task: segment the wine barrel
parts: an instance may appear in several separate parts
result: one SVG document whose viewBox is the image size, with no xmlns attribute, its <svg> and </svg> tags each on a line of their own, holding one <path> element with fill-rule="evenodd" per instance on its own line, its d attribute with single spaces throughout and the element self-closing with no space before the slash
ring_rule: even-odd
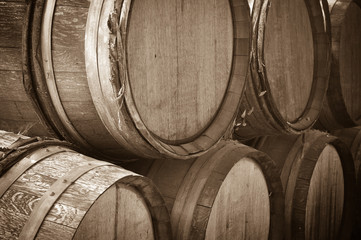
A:
<svg viewBox="0 0 361 240">
<path fill-rule="evenodd" d="M 249 1 L 253 8 L 252 17 L 251 49 L 250 72 L 246 84 L 245 93 L 240 107 L 235 130 L 235 136 L 240 139 L 249 139 L 256 136 L 281 134 L 282 133 L 299 133 L 311 128 L 317 119 L 326 93 L 330 71 L 330 40 L 327 33 L 327 27 L 329 16 L 326 7 L 321 1 L 297 0 L 265 0 L 261 1 Z"/>
<path fill-rule="evenodd" d="M 217 148 L 194 160 L 181 161 L 173 160 L 144 160 L 132 163 L 127 163 L 125 167 L 144 174 L 154 182 L 164 197 L 171 215 L 171 222 L 174 239 L 283 239 L 283 219 L 284 203 L 280 178 L 277 170 L 271 159 L 262 153 L 239 143 L 231 141 L 222 141 Z"/>
<path fill-rule="evenodd" d="M 298 136 L 292 135 L 285 135 L 259 138 L 253 141 L 252 145 L 257 149 L 266 153 L 273 159 L 281 170 L 281 177 L 285 198 L 285 229 L 286 239 L 349 239 L 353 222 L 355 182 L 355 176 L 352 156 L 345 144 L 337 138 L 317 131 L 310 131 L 306 133 Z"/>
<path fill-rule="evenodd" d="M 18 143 L 25 140 L 14 134 L 0 131 L 1 165 L 13 163 L 14 165 L 0 177 L 0 234 L 3 239 L 122 239 L 171 239 L 171 233 L 169 215 L 163 199 L 150 180 L 146 178 L 109 163 L 84 156 L 61 144 L 47 141 L 27 144 L 14 148 Z"/>
<path fill-rule="evenodd" d="M 129 1 L 96 0 L 88 1 L 79 0 L 29 1 L 23 1 L 21 13 L 15 13 L 16 7 L 3 14 L 4 21 L 16 15 L 18 25 L 14 34 L 1 29 L 4 38 L 16 41 L 19 56 L 8 55 L 18 68 L 0 68 L 0 72 L 20 70 L 11 80 L 16 82 L 15 87 L 8 81 L 2 82 L 0 88 L 4 85 L 10 100 L 1 102 L 16 115 L 1 115 L 1 128 L 10 130 L 6 123 L 16 120 L 10 129 L 22 127 L 24 121 L 31 122 L 36 120 L 27 117 L 27 112 L 36 112 L 29 106 L 15 108 L 22 103 L 10 98 L 21 88 L 23 75 L 26 79 L 25 86 L 40 119 L 58 136 L 75 143 L 85 149 L 97 151 L 107 155 L 127 159 L 135 154 L 151 158 L 170 157 L 180 159 L 185 159 L 199 156 L 215 145 L 228 130 L 236 116 L 244 85 L 249 58 L 249 8 L 246 0 L 196 1 L 170 0 L 143 2 L 139 0 Z M 9 1 L 1 0 L 2 6 L 8 7 Z M 20 74 L 22 65 L 24 74 Z M 22 119 L 17 125 L 16 119 Z"/>
<path fill-rule="evenodd" d="M 48 135 L 50 128 L 44 126 L 35 111 L 32 111 L 35 107 L 37 103 L 29 101 L 27 94 L 27 89 L 30 93 L 30 86 L 22 83 L 27 75 L 22 74 L 28 70 L 22 61 L 25 48 L 23 52 L 23 42 L 26 32 L 27 26 L 23 25 L 28 23 L 29 13 L 28 7 L 25 1 L 8 1 L 1 0 L 0 3 L 0 103 L 1 107 L 0 118 L 0 129 L 7 129 L 11 131 L 20 132 L 34 136 L 43 135 Z"/>
<path fill-rule="evenodd" d="M 329 0 L 330 16 L 331 20 L 332 56 L 331 73 L 327 95 L 319 120 L 317 124 L 317 128 L 331 130 L 340 129 L 348 127 L 353 127 L 361 124 L 361 105 L 359 104 L 361 100 L 361 48 L 360 44 L 361 40 L 361 33 L 360 29 L 361 21 L 361 1 L 346 0 Z"/>
<path fill-rule="evenodd" d="M 359 127 L 352 128 L 332 131 L 332 133 L 343 141 L 349 148 L 353 156 L 355 169 L 356 184 L 357 190 L 355 194 L 356 205 L 354 210 L 356 214 L 355 224 L 353 226 L 352 239 L 361 239 L 361 204 L 360 206 L 361 200 L 361 167 L 360 169 L 361 163 L 361 128 Z"/>
</svg>

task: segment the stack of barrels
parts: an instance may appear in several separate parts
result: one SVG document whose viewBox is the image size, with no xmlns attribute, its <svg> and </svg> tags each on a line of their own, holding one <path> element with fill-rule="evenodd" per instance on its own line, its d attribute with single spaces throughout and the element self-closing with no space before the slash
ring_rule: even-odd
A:
<svg viewBox="0 0 361 240">
<path fill-rule="evenodd" d="M 357 0 L 157 0 L 0 0 L 0 239 L 229 239 L 361 239 L 361 168 L 361 103 L 361 2 Z"/>
</svg>

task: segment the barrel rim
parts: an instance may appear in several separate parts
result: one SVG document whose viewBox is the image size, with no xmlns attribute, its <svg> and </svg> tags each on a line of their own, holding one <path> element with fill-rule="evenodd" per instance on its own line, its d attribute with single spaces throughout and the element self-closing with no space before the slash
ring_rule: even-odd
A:
<svg viewBox="0 0 361 240">
<path fill-rule="evenodd" d="M 101 14 L 100 10 L 92 12 L 95 16 L 88 18 L 87 26 L 86 53 L 86 57 L 88 81 L 93 101 L 101 119 L 108 130 L 118 142 L 134 153 L 148 157 L 168 156 L 178 159 L 187 159 L 199 156 L 212 147 L 217 144 L 229 128 L 236 116 L 238 107 L 239 106 L 246 76 L 241 75 L 237 75 L 236 63 L 235 58 L 240 57 L 245 58 L 241 61 L 249 62 L 248 46 L 241 46 L 234 44 L 232 67 L 229 83 L 222 102 L 211 123 L 200 135 L 186 143 L 168 142 L 158 138 L 148 130 L 140 117 L 134 102 L 129 83 L 126 55 L 126 35 L 131 8 L 132 0 L 122 1 L 117 0 L 114 4 L 113 18 L 120 22 L 110 21 L 114 24 L 116 31 L 112 32 L 116 39 L 116 48 L 109 50 L 118 55 L 120 60 L 117 62 L 111 62 L 111 69 L 118 69 L 117 76 L 106 83 L 102 82 L 108 88 L 113 90 L 112 102 L 107 101 L 96 92 L 100 85 L 93 84 L 100 81 L 92 79 L 97 75 L 98 69 L 92 69 L 98 67 L 96 60 L 96 43 L 91 43 L 89 39 L 93 37 L 97 37 L 97 33 L 93 32 L 90 28 L 94 28 L 94 23 L 90 27 L 92 21 L 98 21 Z M 241 22 L 235 20 L 238 13 L 245 22 L 249 23 L 249 7 L 247 1 L 241 0 L 241 3 L 229 2 L 232 14 L 234 39 L 236 39 L 235 30 Z M 104 1 L 100 0 L 91 2 L 90 9 L 100 8 Z M 119 119 L 106 119 L 105 115 L 112 116 L 117 116 Z M 247 52 L 246 56 L 236 54 L 239 52 Z M 127 132 L 133 134 L 132 138 L 129 138 Z M 241 36 L 248 41 L 249 36 Z M 243 11 L 235 10 L 236 7 Z M 139 150 L 140 146 L 143 150 Z"/>
<path fill-rule="evenodd" d="M 330 30 L 329 34 L 331 39 L 332 48 L 331 61 L 331 70 L 330 75 L 329 86 L 327 91 L 326 100 L 328 103 L 327 108 L 333 115 L 327 117 L 332 117 L 335 121 L 343 127 L 354 127 L 361 124 L 361 119 L 354 119 L 349 113 L 345 102 L 343 96 L 341 84 L 341 80 L 339 58 L 339 51 L 341 44 L 341 33 L 346 15 L 351 3 L 355 3 L 361 10 L 361 0 L 336 0 L 334 4 L 330 8 L 330 20 L 332 24 L 332 33 Z M 322 121 L 321 120 L 321 124 L 328 124 Z M 334 128 L 334 126 L 328 126 L 326 127 Z M 325 111 L 321 114 L 325 115 Z"/>
<path fill-rule="evenodd" d="M 143 176 L 136 174 L 132 174 L 134 175 L 129 175 L 117 180 L 117 181 L 110 185 L 105 189 L 103 193 L 98 196 L 90 206 L 88 210 L 90 210 L 97 200 L 111 187 L 116 184 L 122 184 L 129 187 L 133 188 L 136 194 L 142 196 L 152 220 L 154 239 L 165 240 L 171 239 L 171 228 L 169 214 L 162 196 L 153 183 L 150 179 Z M 84 214 L 78 226 L 80 226 L 85 218 L 89 211 Z M 79 228 L 78 227 L 72 236 L 75 236 Z M 127 172 L 132 173 L 131 171 L 126 170 Z"/>
<path fill-rule="evenodd" d="M 353 214 L 355 201 L 354 200 L 355 186 L 356 188 L 355 172 L 352 155 L 346 145 L 336 137 L 317 131 L 310 131 L 312 132 L 304 134 L 313 137 L 309 148 L 305 150 L 301 163 L 300 169 L 303 169 L 302 176 L 297 175 L 296 183 L 293 197 L 292 214 L 291 226 L 292 232 L 292 238 L 299 239 L 304 239 L 305 235 L 306 207 L 307 201 L 302 200 L 308 198 L 309 185 L 305 185 L 305 181 L 310 182 L 312 177 L 313 171 L 317 163 L 318 158 L 324 149 L 325 146 L 330 145 L 334 147 L 340 157 L 344 179 L 344 199 L 342 220 L 338 234 L 338 239 L 346 239 L 350 236 L 353 220 Z M 301 138 L 305 135 L 299 137 Z"/>
<path fill-rule="evenodd" d="M 171 239 L 171 230 L 169 214 L 162 195 L 150 179 L 127 170 L 111 163 L 95 159 L 84 155 L 75 151 L 76 147 L 66 142 L 50 139 L 27 138 L 21 135 L 0 130 L 1 135 L 0 137 L 9 136 L 13 142 L 3 148 L 14 150 L 14 154 L 9 154 L 5 156 L 5 160 L 9 159 L 15 161 L 11 169 L 0 176 L 0 198 L 12 186 L 15 181 L 27 171 L 37 164 L 53 156 L 66 153 L 75 155 L 89 162 L 82 167 L 84 168 L 75 167 L 71 169 L 53 183 L 39 199 L 49 202 L 56 202 L 59 198 L 46 199 L 47 194 L 55 193 L 60 196 L 75 182 L 82 176 L 90 171 L 104 166 L 118 169 L 120 171 L 119 178 L 114 182 L 112 180 L 102 193 L 97 196 L 88 209 L 89 210 L 99 197 L 103 195 L 109 188 L 115 184 L 120 183 L 134 188 L 136 192 L 142 195 L 151 216 L 155 239 Z M 42 213 L 46 216 L 49 210 L 53 205 L 45 205 L 37 204 L 30 215 L 29 219 L 37 220 L 24 223 L 25 229 L 30 227 L 31 231 L 21 230 L 20 236 L 36 235 L 41 227 L 40 221 L 45 219 L 38 216 L 36 209 L 41 208 Z M 88 212 L 82 216 L 78 226 L 80 225 Z M 62 187 L 56 186 L 58 184 Z"/>
<path fill-rule="evenodd" d="M 108 156 L 92 145 L 75 129 L 64 110 L 63 105 L 60 103 L 59 94 L 54 75 L 51 46 L 51 38 L 52 22 L 55 11 L 56 0 L 52 3 L 48 1 L 40 0 L 36 1 L 29 1 L 27 4 L 27 15 L 23 22 L 23 61 L 24 87 L 28 97 L 32 104 L 35 112 L 40 121 L 41 125 L 45 127 L 48 133 L 52 136 L 62 140 L 64 139 L 81 146 L 88 154 L 113 161 L 118 161 L 114 156 Z M 55 106 L 53 101 L 54 97 L 59 102 Z"/>
<path fill-rule="evenodd" d="M 191 216 L 194 219 L 206 219 L 207 224 L 212 210 L 210 210 L 206 213 L 198 210 L 204 206 L 202 197 L 207 190 L 212 186 L 211 175 L 212 171 L 222 173 L 222 183 L 235 163 L 240 161 L 244 158 L 250 159 L 258 165 L 265 179 L 269 195 L 270 213 L 269 239 L 283 239 L 284 205 L 284 200 L 281 180 L 280 179 L 278 169 L 273 161 L 265 154 L 261 152 L 234 141 L 222 141 L 219 148 L 214 149 L 201 157 L 194 162 L 183 179 L 183 184 L 188 178 L 188 182 L 192 182 L 198 178 L 200 173 L 205 169 L 210 170 L 207 174 L 207 180 L 202 184 L 202 188 L 194 203 L 194 209 Z M 181 216 L 175 216 L 174 212 L 176 208 L 184 207 L 186 203 L 182 204 L 179 196 L 185 197 L 183 193 L 192 194 L 192 191 L 182 184 L 178 191 L 171 215 L 172 224 L 175 220 L 177 225 L 182 224 L 181 220 Z M 189 233 L 192 239 L 203 239 L 204 237 L 198 230 L 203 229 L 208 225 L 203 222 L 193 221 Z M 215 199 L 222 184 L 220 184 L 216 190 L 212 191 L 212 196 L 207 194 L 208 198 L 207 202 L 211 202 L 213 204 Z M 229 159 L 228 163 L 221 160 Z"/>
<path fill-rule="evenodd" d="M 252 23 L 258 27 L 252 31 L 252 43 L 251 50 L 252 54 L 251 61 L 251 82 L 253 82 L 253 90 L 258 96 L 260 90 L 258 86 L 261 86 L 261 90 L 267 93 L 258 98 L 260 106 L 271 116 L 275 119 L 276 123 L 282 127 L 284 132 L 298 133 L 303 132 L 311 128 L 313 124 L 317 121 L 323 101 L 325 97 L 329 79 L 330 70 L 330 63 L 331 47 L 328 35 L 330 21 L 329 20 L 328 5 L 323 4 L 326 1 L 317 1 L 303 0 L 306 6 L 309 14 L 309 18 L 312 30 L 314 51 L 314 60 L 313 79 L 310 96 L 307 104 L 301 116 L 293 122 L 289 122 L 284 119 L 278 110 L 273 97 L 267 78 L 267 67 L 263 65 L 264 59 L 263 49 L 258 48 L 264 44 L 265 32 L 259 25 L 265 26 L 267 21 L 267 17 L 270 1 L 268 0 L 263 0 L 262 3 L 254 5 L 253 12 L 260 13 L 252 15 Z M 322 12 L 325 14 L 325 20 L 323 17 Z"/>
</svg>

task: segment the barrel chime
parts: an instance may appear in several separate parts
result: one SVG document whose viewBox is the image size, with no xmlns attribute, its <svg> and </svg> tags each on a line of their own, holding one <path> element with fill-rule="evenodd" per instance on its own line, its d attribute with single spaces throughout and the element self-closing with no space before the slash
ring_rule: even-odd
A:
<svg viewBox="0 0 361 240">
<path fill-rule="evenodd" d="M 360 0 L 128 0 L 0 0 L 0 239 L 171 239 L 182 240 L 221 239 L 291 239 L 361 239 L 360 129 L 361 117 L 361 6 Z"/>
</svg>

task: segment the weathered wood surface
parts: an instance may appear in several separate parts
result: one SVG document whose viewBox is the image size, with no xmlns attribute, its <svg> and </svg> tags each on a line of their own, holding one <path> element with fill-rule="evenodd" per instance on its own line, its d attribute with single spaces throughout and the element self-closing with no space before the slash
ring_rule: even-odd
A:
<svg viewBox="0 0 361 240">
<path fill-rule="evenodd" d="M 361 21 L 361 1 L 338 1 L 329 1 L 331 24 L 332 52 L 332 63 L 330 80 L 327 95 L 317 127 L 321 129 L 333 130 L 360 125 L 361 121 L 361 113 L 360 98 L 361 87 L 360 83 L 361 75 L 361 49 L 360 45 L 361 35 L 360 27 Z"/>
<path fill-rule="evenodd" d="M 339 239 L 337 233 L 342 222 L 343 210 L 340 206 L 344 206 L 344 181 L 342 167 L 339 155 L 334 147 L 327 145 L 322 152 L 314 169 L 313 175 L 310 182 L 310 190 L 308 194 L 307 201 L 312 203 L 306 207 L 306 225 L 305 235 L 306 239 Z"/>
<path fill-rule="evenodd" d="M 185 9 L 182 16 L 174 16 L 174 6 L 181 10 L 180 1 L 167 2 L 160 13 L 156 4 L 142 5 L 135 2 L 131 5 L 129 1 L 123 2 L 121 17 L 116 11 L 109 21 L 107 13 L 116 7 L 110 2 L 98 2 L 91 5 L 86 32 L 89 37 L 85 43 L 88 80 L 93 100 L 97 110 L 104 123 L 118 141 L 131 150 L 135 148 L 140 152 L 149 153 L 149 143 L 160 152 L 174 158 L 186 158 L 199 155 L 216 143 L 225 132 L 232 121 L 241 96 L 246 70 L 248 55 L 249 21 L 248 6 L 245 1 L 238 0 L 231 3 L 215 5 L 215 9 L 210 8 L 211 3 L 195 2 L 188 1 L 184 2 Z M 213 102 L 212 110 L 208 110 L 208 101 L 204 101 L 204 91 L 208 88 L 207 79 L 203 76 L 204 70 L 209 68 L 215 60 L 211 57 L 219 53 L 218 46 L 231 52 L 232 64 L 229 69 L 219 68 L 218 73 L 226 72 L 230 73 L 227 79 L 219 79 L 221 89 L 214 88 L 210 85 L 209 97 L 219 102 L 217 108 Z M 188 43 L 195 37 L 200 42 L 203 38 L 198 32 L 203 32 L 220 41 L 209 52 L 202 48 L 197 49 L 199 54 L 192 53 L 192 45 Z M 155 80 L 143 87 L 147 80 L 142 78 L 142 70 L 134 77 L 133 65 L 143 67 L 142 61 L 146 61 L 144 69 L 152 69 L 147 72 L 147 78 Z M 229 35 L 220 37 L 211 35 L 224 23 L 227 34 L 233 33 L 231 38 L 236 44 L 229 46 Z M 196 59 L 203 59 L 198 73 L 186 70 L 193 67 L 191 63 L 196 54 Z M 221 12 L 227 13 L 223 17 L 205 24 L 201 24 L 208 18 L 202 12 L 210 13 L 208 17 L 215 16 Z M 195 109 L 194 104 L 198 108 L 197 112 L 202 114 L 201 122 L 191 121 Z M 171 24 L 168 31 L 160 26 L 170 18 L 169 24 L 179 20 L 178 24 Z M 193 28 L 202 29 L 199 31 L 191 30 L 192 35 L 187 35 L 184 30 Z M 160 69 L 164 61 L 173 66 Z M 133 27 L 139 22 L 144 22 L 144 28 Z M 198 19 L 193 26 L 187 25 L 192 19 Z M 204 42 L 204 48 L 209 48 L 213 43 Z M 139 64 L 137 60 L 144 52 L 145 56 Z M 151 21 L 147 20 L 155 14 L 159 16 Z M 131 140 L 125 135 L 125 131 L 129 135 L 133 135 Z M 214 92 L 219 92 L 221 97 L 215 97 Z M 160 102 L 160 98 L 155 96 L 168 97 Z M 123 131 L 119 131 L 118 124 L 123 126 Z M 161 74 L 157 78 L 153 78 L 160 70 Z M 168 71 L 177 71 L 178 75 L 170 73 Z M 199 104 L 204 108 L 204 116 Z M 121 71 L 126 68 L 129 74 Z M 192 132 L 183 131 L 186 127 Z M 120 28 L 120 33 L 113 30 Z M 230 22 L 233 26 L 232 32 L 230 28 Z M 196 81 L 190 81 L 190 79 L 201 79 Z M 140 46 L 143 41 L 146 47 Z M 168 109 L 171 105 L 177 108 Z M 182 113 L 189 109 L 190 113 Z M 125 102 L 128 109 L 124 110 Z M 192 14 L 195 10 L 199 14 Z M 148 95 L 147 99 L 141 98 Z M 128 123 L 134 122 L 134 126 Z M 171 59 L 166 61 L 162 58 Z"/>
<path fill-rule="evenodd" d="M 313 79 L 314 51 L 312 31 L 307 9 L 306 3 L 302 0 L 290 1 L 271 1 L 271 5 L 267 17 L 267 27 L 265 28 L 264 49 L 264 59 L 267 70 L 267 76 L 270 90 L 275 102 L 277 108 L 283 118 L 287 121 L 292 122 L 296 120 L 301 116 L 309 101 Z"/>
<path fill-rule="evenodd" d="M 129 24 L 128 43 L 127 49 L 128 53 L 128 65 L 130 82 L 135 104 L 144 123 L 151 132 L 166 140 L 177 141 L 193 137 L 209 124 L 214 117 L 224 97 L 227 87 L 232 63 L 233 37 L 232 14 L 229 1 L 225 0 L 214 2 L 204 0 L 195 2 L 191 1 L 134 1 Z"/>
<path fill-rule="evenodd" d="M 148 240 L 155 239 L 153 229 L 151 216 L 147 208 L 147 205 L 142 196 L 132 188 L 121 184 L 117 184 L 108 189 L 106 193 L 100 196 L 87 213 L 77 231 L 73 239 L 141 239 Z M 106 222 L 104 222 L 100 225 L 94 219 L 98 218 L 103 219 L 108 219 L 108 216 L 112 216 L 115 215 L 115 217 Z"/>
<path fill-rule="evenodd" d="M 0 25 L 5 27 L 1 29 L 0 48 L 0 77 L 5 80 L 0 82 L 1 103 L 4 107 L 0 117 L 0 128 L 17 132 L 32 122 L 29 134 L 34 135 L 52 135 L 73 142 L 97 156 L 120 159 L 138 155 L 145 157 L 170 157 L 184 159 L 198 156 L 216 144 L 229 129 L 235 117 L 245 81 L 249 55 L 249 8 L 246 0 L 214 2 L 205 1 L 165 1 L 159 9 L 159 3 L 149 2 L 145 5 L 138 1 L 121 1 L 108 1 L 98 0 L 88 1 L 72 0 L 40 1 L 1 1 Z M 133 71 L 144 67 L 144 71 Z M 141 22 L 143 27 L 137 27 Z"/>
<path fill-rule="evenodd" d="M 351 154 L 345 144 L 335 137 L 316 131 L 311 131 L 300 136 L 286 136 L 262 137 L 250 144 L 269 155 L 276 163 L 280 169 L 282 182 L 285 196 L 285 229 L 286 239 L 347 239 L 350 237 L 352 225 L 354 220 L 355 175 L 353 163 Z"/>
<path fill-rule="evenodd" d="M 261 239 L 268 239 L 270 228 L 269 224 L 270 218 L 270 203 L 264 200 L 268 198 L 267 184 L 261 169 L 252 159 L 245 158 L 244 161 L 237 162 L 227 176 L 220 188 L 212 208 L 207 229 L 205 236 L 206 239 L 246 239 L 250 238 Z M 237 203 L 247 195 L 247 200 L 242 201 L 243 205 Z"/>
<path fill-rule="evenodd" d="M 361 207 L 359 203 L 361 202 L 361 167 L 360 169 L 361 163 L 361 130 L 359 126 L 354 128 L 345 129 L 333 131 L 332 133 L 343 141 L 349 148 L 353 156 L 356 178 L 357 182 L 356 187 L 357 189 L 355 195 L 356 209 L 354 209 L 355 215 L 356 213 L 356 218 L 353 227 L 353 232 L 352 239 L 357 239 L 361 238 Z"/>
<path fill-rule="evenodd" d="M 269 1 L 249 1 L 253 8 L 252 13 L 252 23 L 254 27 L 251 35 L 251 58 L 248 79 L 246 83 L 245 94 L 240 107 L 235 130 L 235 137 L 242 139 L 249 139 L 256 136 L 273 135 L 284 133 L 299 133 L 312 127 L 318 117 L 327 88 L 330 71 L 330 40 L 327 33 L 329 25 L 329 16 L 326 5 L 320 3 L 323 1 L 312 1 L 304 0 L 290 1 L 273 0 Z"/>
<path fill-rule="evenodd" d="M 27 15 L 27 6 L 26 1 L 22 1 L 0 1 L 0 86 L 0 103 L 1 107 L 0 114 L 0 129 L 5 129 L 9 131 L 20 132 L 27 134 L 48 135 L 47 131 L 41 124 L 30 102 L 23 85 L 22 45 L 23 39 L 23 22 L 26 21 Z"/>
<path fill-rule="evenodd" d="M 0 1 L 0 33 L 1 31 L 0 38 L 0 48 L 17 48 L 21 46 L 22 42 L 22 21 L 25 14 L 26 7 L 25 0 L 21 0 L 17 1 Z"/>
<path fill-rule="evenodd" d="M 222 142 L 218 147 L 198 159 L 186 161 L 166 160 L 144 160 L 126 164 L 125 167 L 145 175 L 151 179 L 165 197 L 168 208 L 171 212 L 171 220 L 174 239 L 281 239 L 283 235 L 283 200 L 282 189 L 278 171 L 271 160 L 260 152 L 235 142 Z"/>
<path fill-rule="evenodd" d="M 8 186 L 0 186 L 6 190 L 0 198 L 0 234 L 8 239 L 16 239 L 30 232 L 22 232 L 23 227 L 27 225 L 31 226 L 36 220 L 42 223 L 39 229 L 30 228 L 36 234 L 37 238 L 45 237 L 52 233 L 52 239 L 72 239 L 74 235 L 80 239 L 103 235 L 118 239 L 170 239 L 170 233 L 169 216 L 166 210 L 165 204 L 160 195 L 149 180 L 109 163 L 98 161 L 64 148 L 63 152 L 55 153 L 42 159 L 24 171 L 16 181 Z M 45 218 L 38 219 L 37 208 L 46 210 L 45 205 L 38 205 L 40 200 L 46 200 L 55 194 L 48 190 L 57 184 L 63 184 L 66 189 L 62 192 L 56 192 L 59 196 L 49 208 Z M 15 136 L 6 134 L 2 138 L 4 143 L 13 141 Z M 0 179 L 4 182 L 15 172 L 9 171 Z M 70 174 L 80 174 L 75 181 L 65 179 L 71 179 Z M 21 162 L 13 166 L 14 170 Z M 44 194 L 49 194 L 48 198 L 44 198 Z M 111 220 L 115 224 L 108 224 Z M 129 219 L 129 215 L 134 216 Z M 123 231 L 125 227 L 128 231 Z M 83 170 L 87 168 L 91 170 Z"/>
</svg>

